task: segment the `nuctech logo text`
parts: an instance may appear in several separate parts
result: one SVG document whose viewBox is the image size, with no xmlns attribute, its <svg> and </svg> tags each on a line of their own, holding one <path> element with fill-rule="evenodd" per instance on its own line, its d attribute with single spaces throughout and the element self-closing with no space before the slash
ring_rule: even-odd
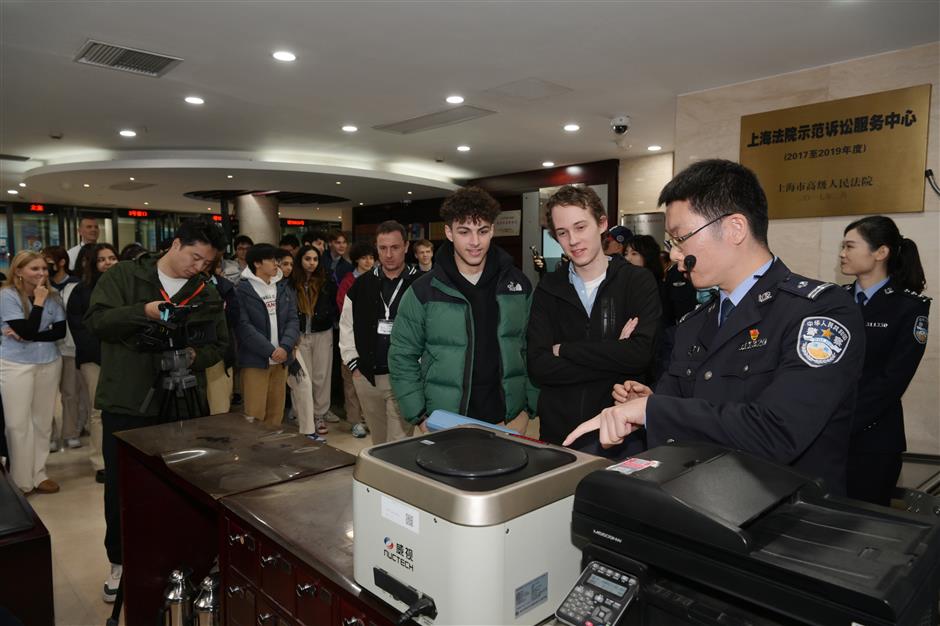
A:
<svg viewBox="0 0 940 626">
<path fill-rule="evenodd" d="M 384 547 L 383 552 L 385 557 L 409 571 L 413 571 L 414 567 L 413 562 L 413 549 L 405 546 L 403 544 L 394 542 L 391 538 L 385 537 L 383 541 Z"/>
</svg>

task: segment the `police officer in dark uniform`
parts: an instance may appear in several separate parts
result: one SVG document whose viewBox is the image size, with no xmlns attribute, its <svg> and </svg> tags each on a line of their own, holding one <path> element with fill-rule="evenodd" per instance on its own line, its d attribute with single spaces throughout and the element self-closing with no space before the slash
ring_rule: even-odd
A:
<svg viewBox="0 0 940 626">
<path fill-rule="evenodd" d="M 924 353 L 927 340 L 930 298 L 920 295 L 925 286 L 925 278 L 915 242 L 901 236 L 893 220 L 882 216 L 869 216 L 851 223 L 845 229 L 840 256 L 841 269 L 844 274 L 856 276 L 856 281 L 844 287 L 860 307 L 865 322 L 866 350 L 851 438 L 848 467 L 848 496 L 888 507 L 900 472 L 906 443 L 901 399 L 915 373 Z"/>
<path fill-rule="evenodd" d="M 697 291 L 687 276 L 680 271 L 678 264 L 672 264 L 666 272 L 663 282 L 663 322 L 666 327 L 673 326 L 688 313 L 695 309 L 698 303 L 697 298 Z"/>
<path fill-rule="evenodd" d="M 629 380 L 613 389 L 617 403 L 570 433 L 569 440 L 599 428 L 601 443 L 613 446 L 634 430 L 645 425 L 650 448 L 675 441 L 713 443 L 750 452 L 823 479 L 833 493 L 844 494 L 849 439 L 858 381 L 864 357 L 864 335 L 861 314 L 849 295 L 837 286 L 796 275 L 770 253 L 767 244 L 768 219 L 766 198 L 753 172 L 738 164 L 720 159 L 698 162 L 677 175 L 662 191 L 659 202 L 666 205 L 667 249 L 697 287 L 719 286 L 720 295 L 692 312 L 678 325 L 670 364 L 655 391 Z"/>
</svg>

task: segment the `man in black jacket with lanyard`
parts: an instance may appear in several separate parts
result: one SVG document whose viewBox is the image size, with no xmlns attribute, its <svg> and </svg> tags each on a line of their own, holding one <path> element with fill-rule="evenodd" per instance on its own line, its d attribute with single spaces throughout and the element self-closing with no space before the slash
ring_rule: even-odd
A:
<svg viewBox="0 0 940 626">
<path fill-rule="evenodd" d="M 400 223 L 391 220 L 379 224 L 375 240 L 380 262 L 372 271 L 361 275 L 353 282 L 346 295 L 340 322 L 339 346 L 343 362 L 353 375 L 353 381 L 363 413 L 375 444 L 396 440 L 411 435 L 414 427 L 403 420 L 389 380 L 388 354 L 393 326 L 402 297 L 420 273 L 417 269 L 405 263 L 406 244 L 405 229 Z"/>
<path fill-rule="evenodd" d="M 644 268 L 631 265 L 619 255 L 608 257 L 602 250 L 601 235 L 608 228 L 606 212 L 598 195 L 588 187 L 563 186 L 546 202 L 546 218 L 551 231 L 570 261 L 560 263 L 554 271 L 543 276 L 534 292 L 527 331 L 527 365 L 530 378 L 539 388 L 540 439 L 558 445 L 576 425 L 600 412 L 609 402 L 608 394 L 613 385 L 628 377 L 652 384 L 648 379 L 660 318 L 660 299 L 655 277 Z M 637 432 L 626 445 L 617 449 L 617 455 L 641 451 L 645 443 L 641 432 Z M 587 435 L 573 444 L 575 448 L 596 452 L 597 435 Z"/>
<path fill-rule="evenodd" d="M 722 160 L 699 161 L 676 176 L 662 191 L 659 203 L 666 205 L 667 247 L 697 287 L 717 285 L 721 294 L 688 315 L 678 326 L 670 364 L 654 391 L 632 380 L 614 388 L 615 405 L 579 426 L 566 438 L 566 444 L 590 430 L 599 430 L 602 445 L 616 444 L 639 427 L 646 426 L 649 448 L 672 442 L 706 442 L 739 449 L 794 467 L 815 478 L 822 478 L 834 494 L 846 493 L 846 467 L 857 383 L 864 358 L 864 327 L 858 308 L 842 288 L 794 274 L 769 251 L 767 241 L 767 200 L 754 173 L 738 164 Z"/>
</svg>

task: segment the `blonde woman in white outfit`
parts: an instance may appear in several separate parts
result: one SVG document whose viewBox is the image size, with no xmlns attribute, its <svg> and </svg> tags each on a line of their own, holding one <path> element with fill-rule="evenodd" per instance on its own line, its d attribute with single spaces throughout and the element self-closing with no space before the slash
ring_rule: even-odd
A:
<svg viewBox="0 0 940 626">
<path fill-rule="evenodd" d="M 60 487 L 46 475 L 45 465 L 48 456 L 56 389 L 61 375 L 61 358 L 55 341 L 64 338 L 66 329 L 65 313 L 57 295 L 50 293 L 47 264 L 42 255 L 31 251 L 17 253 L 11 264 L 10 276 L 0 291 L 0 325 L 4 339 L 0 347 L 0 393 L 2 397 L 13 480 L 24 493 L 56 493 Z"/>
<path fill-rule="evenodd" d="M 321 262 L 321 252 L 313 246 L 304 246 L 298 252 L 295 259 L 291 282 L 296 292 L 301 335 L 297 351 L 298 357 L 304 364 L 304 369 L 312 387 L 314 424 L 301 422 L 300 408 L 297 404 L 299 429 L 302 434 L 323 436 L 328 433 L 327 418 L 330 413 L 330 400 L 333 351 L 333 326 L 338 317 L 336 305 L 336 284 Z"/>
</svg>

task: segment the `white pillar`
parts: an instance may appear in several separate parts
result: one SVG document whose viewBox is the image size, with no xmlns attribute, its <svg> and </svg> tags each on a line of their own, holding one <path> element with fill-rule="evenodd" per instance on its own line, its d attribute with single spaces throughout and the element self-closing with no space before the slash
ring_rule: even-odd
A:
<svg viewBox="0 0 940 626">
<path fill-rule="evenodd" d="M 256 243 L 269 243 L 276 246 L 280 238 L 280 227 L 278 215 L 278 199 L 275 195 L 259 196 L 247 194 L 234 198 L 235 213 L 239 223 L 239 234 L 247 235 Z"/>
</svg>

